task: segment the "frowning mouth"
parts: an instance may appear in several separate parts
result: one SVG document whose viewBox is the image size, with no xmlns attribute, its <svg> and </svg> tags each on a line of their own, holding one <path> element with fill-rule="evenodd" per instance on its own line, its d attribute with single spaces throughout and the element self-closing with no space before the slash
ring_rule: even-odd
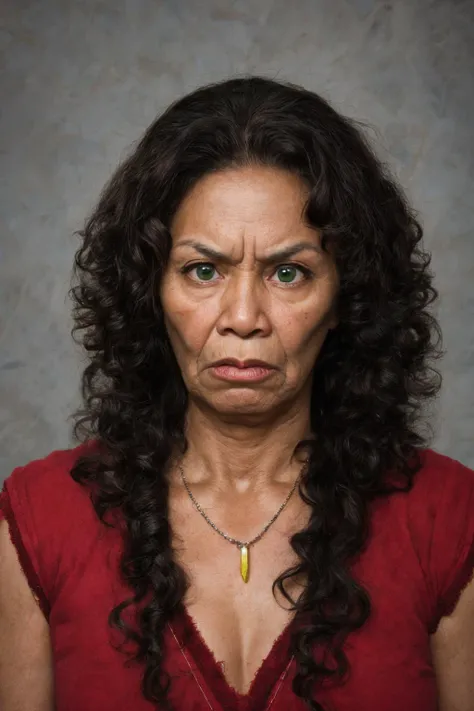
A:
<svg viewBox="0 0 474 711">
<path fill-rule="evenodd" d="M 256 359 L 251 359 L 241 360 L 233 358 L 225 358 L 212 363 L 212 367 L 226 365 L 235 367 L 241 369 L 252 367 L 259 367 L 273 370 L 274 366 L 262 360 Z"/>
<path fill-rule="evenodd" d="M 241 361 L 237 359 L 230 358 L 228 359 L 222 359 L 212 364 L 211 371 L 215 377 L 222 380 L 231 381 L 259 382 L 271 376 L 276 370 L 273 366 L 264 361 L 252 359 Z"/>
</svg>

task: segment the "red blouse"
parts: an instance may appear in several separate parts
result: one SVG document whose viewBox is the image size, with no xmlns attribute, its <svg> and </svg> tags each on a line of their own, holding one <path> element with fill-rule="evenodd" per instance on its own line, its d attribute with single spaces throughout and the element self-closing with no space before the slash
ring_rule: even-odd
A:
<svg viewBox="0 0 474 711">
<path fill-rule="evenodd" d="M 422 466 L 409 493 L 398 492 L 372 503 L 370 543 L 353 564 L 352 572 L 371 595 L 373 611 L 365 626 L 348 637 L 345 647 L 351 670 L 348 680 L 338 685 L 326 683 L 315 695 L 326 711 L 437 711 L 436 681 L 430 654 L 429 635 L 435 631 L 440 617 L 450 613 L 474 570 L 474 471 L 455 460 L 428 448 L 422 451 Z M 11 536 L 27 578 L 49 622 L 54 658 L 56 711 L 150 711 L 158 707 L 143 698 L 140 688 L 142 668 L 117 648 L 123 636 L 108 626 L 107 617 L 111 609 L 131 593 L 117 574 L 122 542 L 118 531 L 100 524 L 86 490 L 69 477 L 70 466 L 87 444 L 69 450 L 53 452 L 46 457 L 15 469 L 5 482 L 0 498 L 0 512 L 8 520 Z M 243 696 L 232 689 L 185 608 L 180 609 L 165 631 L 165 667 L 172 678 L 170 699 L 177 711 L 306 711 L 305 704 L 292 693 L 291 684 L 296 663 L 288 657 L 291 624 L 281 634 L 255 676 L 249 693 Z"/>
</svg>

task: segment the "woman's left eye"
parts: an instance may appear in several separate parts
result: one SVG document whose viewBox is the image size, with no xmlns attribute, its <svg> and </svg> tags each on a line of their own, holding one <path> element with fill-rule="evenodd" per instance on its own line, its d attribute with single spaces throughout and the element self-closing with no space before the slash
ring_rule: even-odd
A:
<svg viewBox="0 0 474 711">
<path fill-rule="evenodd" d="M 274 274 L 278 276 L 279 283 L 286 284 L 292 284 L 301 282 L 311 277 L 312 274 L 309 269 L 303 267 L 289 264 L 291 265 L 282 265 L 277 268 Z M 298 273 L 300 277 L 298 280 Z"/>
</svg>

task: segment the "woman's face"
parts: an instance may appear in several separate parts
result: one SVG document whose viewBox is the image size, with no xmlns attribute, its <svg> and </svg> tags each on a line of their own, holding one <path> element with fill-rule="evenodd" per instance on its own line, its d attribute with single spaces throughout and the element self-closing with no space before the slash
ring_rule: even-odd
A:
<svg viewBox="0 0 474 711">
<path fill-rule="evenodd" d="M 244 167 L 209 175 L 201 179 L 182 202 L 171 225 L 172 249 L 160 290 L 167 330 L 190 397 L 198 399 L 222 414 L 264 415 L 307 400 L 310 394 L 312 369 L 329 329 L 337 326 L 336 307 L 338 276 L 332 257 L 320 248 L 320 234 L 303 222 L 303 210 L 308 192 L 300 179 L 290 173 L 266 167 Z M 269 368 L 219 366 L 213 364 L 228 359 L 264 361 Z"/>
</svg>

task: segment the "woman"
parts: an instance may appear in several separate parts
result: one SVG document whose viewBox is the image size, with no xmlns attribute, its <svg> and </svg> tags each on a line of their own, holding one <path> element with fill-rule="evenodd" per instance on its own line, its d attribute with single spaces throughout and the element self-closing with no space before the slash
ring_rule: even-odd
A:
<svg viewBox="0 0 474 711">
<path fill-rule="evenodd" d="M 76 258 L 75 327 L 90 358 L 83 377 L 85 405 L 75 425 L 82 444 L 18 468 L 7 478 L 2 497 L 0 624 L 0 698 L 2 710 L 69 711 L 223 710 L 452 711 L 472 711 L 474 647 L 473 533 L 474 471 L 429 447 L 418 425 L 422 404 L 439 392 L 440 377 L 430 362 L 440 356 L 439 327 L 427 308 L 436 297 L 421 228 L 398 187 L 372 153 L 355 123 L 339 115 L 319 96 L 295 86 L 255 77 L 234 79 L 200 89 L 174 104 L 150 127 L 130 158 L 117 170 L 84 229 Z"/>
</svg>

